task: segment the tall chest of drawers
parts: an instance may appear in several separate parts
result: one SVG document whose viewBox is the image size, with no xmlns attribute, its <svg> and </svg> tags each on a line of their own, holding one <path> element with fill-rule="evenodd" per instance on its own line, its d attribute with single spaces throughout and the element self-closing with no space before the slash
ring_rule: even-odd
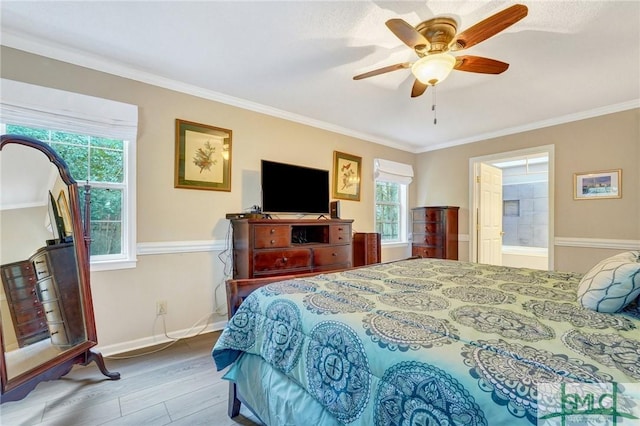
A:
<svg viewBox="0 0 640 426">
<path fill-rule="evenodd" d="M 0 269 L 5 294 L 18 346 L 21 348 L 49 337 L 49 333 L 43 307 L 37 293 L 37 281 L 33 265 L 30 259 L 3 265 Z M 6 322 L 4 326 L 8 328 Z"/>
<path fill-rule="evenodd" d="M 233 231 L 233 278 L 254 278 L 322 271 L 328 271 L 352 267 L 352 239 L 351 230 L 352 220 L 319 220 L 299 219 L 295 220 L 279 219 L 236 219 L 232 221 Z"/>
<path fill-rule="evenodd" d="M 73 242 L 42 247 L 31 257 L 37 282 L 37 291 L 42 304 L 52 344 L 62 347 L 69 347 L 86 340 L 80 290 L 78 283 L 78 271 L 75 256 L 75 248 Z"/>
<path fill-rule="evenodd" d="M 440 206 L 436 207 L 419 207 L 412 209 L 412 231 L 413 235 L 412 250 L 412 256 L 443 259 L 458 260 L 458 213 L 459 207 L 449 206 Z"/>
</svg>

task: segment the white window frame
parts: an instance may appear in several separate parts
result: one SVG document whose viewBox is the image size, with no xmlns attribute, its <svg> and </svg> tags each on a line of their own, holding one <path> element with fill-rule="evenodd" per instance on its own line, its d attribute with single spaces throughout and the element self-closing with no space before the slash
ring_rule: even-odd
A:
<svg viewBox="0 0 640 426">
<path fill-rule="evenodd" d="M 26 126 L 122 140 L 124 144 L 124 162 L 122 220 L 122 253 L 114 255 L 90 256 L 91 271 L 115 270 L 135 267 L 137 260 L 136 245 L 136 144 L 138 113 L 137 106 L 100 98 L 25 83 L 6 79 L 0 79 L 2 95 L 0 102 L 0 116 L 2 122 Z M 82 182 L 78 182 L 81 204 L 83 195 Z"/>
<path fill-rule="evenodd" d="M 399 240 L 381 240 L 382 246 L 405 245 L 410 241 L 408 229 L 409 217 L 409 211 L 408 207 L 409 203 L 408 191 L 408 187 L 411 182 L 414 175 L 412 165 L 381 159 L 374 159 L 374 190 L 377 191 L 377 182 L 384 182 L 399 184 L 400 207 L 399 218 Z M 374 194 L 374 219 L 376 230 L 377 226 L 376 208 L 378 204 Z"/>
</svg>

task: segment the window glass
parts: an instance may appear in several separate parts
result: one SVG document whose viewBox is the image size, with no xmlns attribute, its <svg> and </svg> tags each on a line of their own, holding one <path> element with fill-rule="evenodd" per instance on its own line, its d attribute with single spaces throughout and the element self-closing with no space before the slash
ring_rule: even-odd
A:
<svg viewBox="0 0 640 426">
<path fill-rule="evenodd" d="M 403 241 L 403 235 L 402 235 L 404 211 L 406 211 L 406 207 L 403 202 L 407 197 L 403 195 L 406 190 L 406 185 L 390 182 L 381 181 L 377 180 L 376 185 L 376 232 L 380 233 L 382 242 L 396 242 Z"/>
</svg>

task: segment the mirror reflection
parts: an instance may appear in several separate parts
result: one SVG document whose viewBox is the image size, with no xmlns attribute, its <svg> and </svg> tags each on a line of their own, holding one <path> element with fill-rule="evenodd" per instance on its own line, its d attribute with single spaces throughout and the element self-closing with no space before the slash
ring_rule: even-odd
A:
<svg viewBox="0 0 640 426">
<path fill-rule="evenodd" d="M 60 176 L 58 170 L 43 153 L 33 148 L 16 144 L 7 144 L 0 153 L 0 266 L 2 281 L 0 292 L 0 316 L 2 327 L 3 352 L 8 381 L 36 368 L 86 340 L 85 323 L 82 312 L 82 302 L 74 243 L 72 216 L 69 209 L 70 198 L 66 185 Z"/>
</svg>

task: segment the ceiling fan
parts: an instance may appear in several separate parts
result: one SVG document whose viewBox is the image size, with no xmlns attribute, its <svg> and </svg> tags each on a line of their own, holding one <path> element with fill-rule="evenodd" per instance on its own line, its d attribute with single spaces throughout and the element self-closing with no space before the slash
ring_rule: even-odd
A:
<svg viewBox="0 0 640 426">
<path fill-rule="evenodd" d="M 500 74 L 508 69 L 509 64 L 496 60 L 483 57 L 467 55 L 453 56 L 450 51 L 460 51 L 471 47 L 499 33 L 527 16 L 528 8 L 524 5 L 516 4 L 501 11 L 481 21 L 457 35 L 457 22 L 449 17 L 438 17 L 424 21 L 414 27 L 401 19 L 391 19 L 386 22 L 387 27 L 404 43 L 415 51 L 419 58 L 415 63 L 405 62 L 388 66 L 354 76 L 354 81 L 398 70 L 411 68 L 412 72 L 416 78 L 411 93 L 411 97 L 416 97 L 422 95 L 430 84 L 434 86 L 444 80 L 453 69 L 461 71 L 490 74 Z"/>
</svg>

